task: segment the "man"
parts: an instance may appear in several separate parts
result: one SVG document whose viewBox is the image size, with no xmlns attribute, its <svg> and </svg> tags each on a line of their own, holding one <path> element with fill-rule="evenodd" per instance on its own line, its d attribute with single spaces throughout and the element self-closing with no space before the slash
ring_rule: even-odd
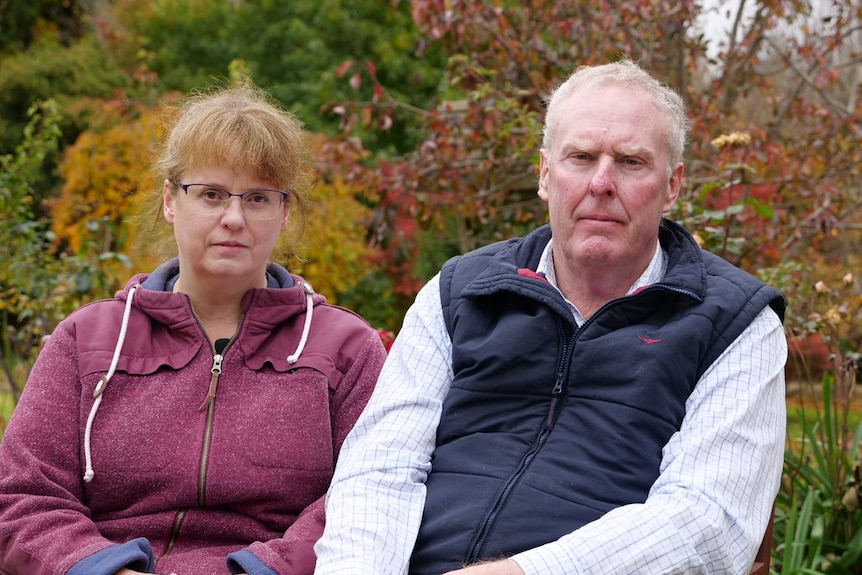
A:
<svg viewBox="0 0 862 575">
<path fill-rule="evenodd" d="M 749 570 L 766 527 L 782 470 L 785 420 L 783 368 L 787 350 L 781 322 L 784 306 L 780 293 L 699 247 L 688 232 L 665 218 L 681 191 L 687 122 L 682 100 L 635 64 L 624 62 L 580 69 L 552 94 L 547 112 L 537 194 L 549 204 L 550 224 L 520 239 L 496 244 L 452 260 L 419 293 L 389 354 L 371 401 L 344 446 L 327 500 L 327 527 L 317 546 L 317 574 L 437 574 L 456 571 L 468 575 L 611 573 L 744 573 Z"/>
</svg>

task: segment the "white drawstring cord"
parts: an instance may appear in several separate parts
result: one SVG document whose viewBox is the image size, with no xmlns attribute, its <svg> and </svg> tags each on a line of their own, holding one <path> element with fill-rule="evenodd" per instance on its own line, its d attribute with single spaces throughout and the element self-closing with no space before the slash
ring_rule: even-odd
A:
<svg viewBox="0 0 862 575">
<path fill-rule="evenodd" d="M 314 292 L 312 286 L 307 282 L 303 280 L 299 283 L 306 293 L 306 315 L 303 329 L 299 343 L 294 353 L 287 357 L 288 363 L 293 364 L 297 362 L 306 344 L 310 329 L 313 312 L 313 296 Z"/>
<path fill-rule="evenodd" d="M 91 447 L 91 432 L 96 413 L 102 400 L 102 395 L 106 388 L 108 382 L 115 372 L 126 334 L 129 320 L 134 292 L 140 285 L 135 285 L 130 288 L 125 305 L 123 318 L 119 335 L 115 348 L 111 364 L 107 373 L 99 381 L 94 391 L 95 400 L 89 414 L 85 428 L 84 439 L 85 463 L 85 473 L 83 477 L 84 481 L 89 483 L 94 478 L 94 471 L 92 466 Z"/>
</svg>

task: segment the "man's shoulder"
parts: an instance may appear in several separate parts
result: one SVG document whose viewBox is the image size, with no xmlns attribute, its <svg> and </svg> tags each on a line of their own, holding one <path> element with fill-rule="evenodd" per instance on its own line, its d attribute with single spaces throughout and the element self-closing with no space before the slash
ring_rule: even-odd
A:
<svg viewBox="0 0 862 575">
<path fill-rule="evenodd" d="M 761 309 L 769 305 L 783 321 L 786 305 L 785 298 L 778 289 L 766 283 L 749 272 L 717 255 L 703 250 L 702 255 L 707 272 L 707 294 L 727 294 L 729 290 L 738 293 L 747 305 L 752 305 Z"/>
<path fill-rule="evenodd" d="M 500 254 L 520 266 L 528 266 L 532 263 L 537 262 L 545 246 L 551 238 L 550 226 L 546 224 L 526 235 L 497 241 L 475 249 L 464 254 L 452 257 L 444 265 L 442 269 L 451 274 L 457 268 L 459 274 L 473 270 L 477 273 L 485 267 L 489 261 Z"/>
</svg>

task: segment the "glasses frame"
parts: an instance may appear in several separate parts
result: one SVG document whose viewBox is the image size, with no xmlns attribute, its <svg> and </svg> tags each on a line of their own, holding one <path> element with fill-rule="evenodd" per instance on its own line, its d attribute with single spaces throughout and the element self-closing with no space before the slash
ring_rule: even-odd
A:
<svg viewBox="0 0 862 575">
<path fill-rule="evenodd" d="M 222 205 L 222 211 L 226 209 L 229 202 L 232 197 L 238 197 L 240 200 L 240 205 L 243 206 L 243 214 L 249 214 L 245 209 L 243 199 L 246 195 L 255 193 L 266 192 L 275 192 L 281 194 L 282 206 L 288 203 L 291 193 L 281 190 L 269 189 L 265 188 L 248 190 L 241 193 L 233 193 L 219 185 L 204 183 L 181 183 L 170 180 L 169 181 L 174 185 L 183 190 L 188 197 L 188 188 L 194 186 L 206 186 L 210 188 L 224 192 L 227 196 Z M 265 218 L 258 217 L 254 219 L 264 220 L 273 219 L 278 216 L 277 210 L 273 215 Z M 211 214 L 205 213 L 201 213 L 201 215 L 216 215 L 217 211 Z"/>
</svg>

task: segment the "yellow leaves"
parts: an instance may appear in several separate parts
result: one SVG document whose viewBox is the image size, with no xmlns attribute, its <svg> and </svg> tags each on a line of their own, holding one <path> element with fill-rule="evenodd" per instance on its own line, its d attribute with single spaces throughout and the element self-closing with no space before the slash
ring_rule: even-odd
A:
<svg viewBox="0 0 862 575">
<path fill-rule="evenodd" d="M 836 307 L 832 307 L 826 311 L 822 319 L 829 325 L 833 327 L 837 327 L 841 322 L 842 318 L 842 314 L 840 310 Z"/>
<path fill-rule="evenodd" d="M 813 291 L 816 296 L 816 302 L 810 302 L 811 309 L 807 316 L 809 330 L 829 335 L 829 340 L 837 342 L 843 340 L 847 340 L 850 349 L 857 353 L 862 349 L 857 349 L 860 341 L 858 327 L 862 318 L 862 295 L 855 288 L 855 275 L 851 272 L 846 272 L 842 275 L 830 276 L 832 286 L 839 285 L 834 290 L 826 280 L 816 281 L 813 286 Z"/>
<path fill-rule="evenodd" d="M 116 251 L 122 248 L 115 237 L 108 237 L 97 223 L 103 221 L 119 225 L 128 211 L 132 197 L 138 192 L 142 182 L 149 181 L 147 160 L 149 149 L 156 138 L 156 113 L 151 110 L 140 110 L 141 114 L 136 119 L 127 119 L 100 132 L 85 132 L 66 151 L 60 168 L 65 181 L 60 197 L 53 204 L 54 230 L 59 240 L 66 241 L 77 254 L 89 241 L 95 241 L 106 250 Z"/>
<path fill-rule="evenodd" d="M 752 138 L 751 135 L 745 132 L 737 132 L 739 131 L 728 134 L 722 134 L 711 141 L 712 146 L 719 150 L 727 147 L 734 148 L 740 148 L 749 146 L 752 142 Z"/>
<path fill-rule="evenodd" d="M 283 240 L 293 247 L 298 256 L 291 259 L 288 265 L 290 270 L 303 276 L 313 285 L 316 291 L 325 295 L 330 303 L 335 303 L 337 296 L 357 284 L 360 279 L 373 271 L 372 259 L 376 251 L 367 245 L 366 236 L 370 210 L 356 199 L 356 190 L 345 184 L 340 177 L 329 183 L 320 183 L 313 189 L 306 216 L 305 231 L 301 243 L 297 244 L 297 238 L 292 236 L 289 229 Z"/>
</svg>

